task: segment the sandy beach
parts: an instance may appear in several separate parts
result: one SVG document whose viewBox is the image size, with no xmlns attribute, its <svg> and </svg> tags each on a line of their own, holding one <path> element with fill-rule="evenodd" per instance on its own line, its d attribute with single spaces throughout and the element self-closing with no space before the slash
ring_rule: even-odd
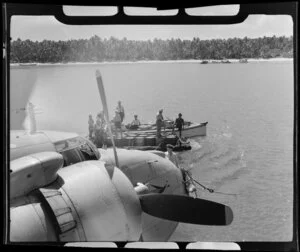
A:
<svg viewBox="0 0 300 252">
<path fill-rule="evenodd" d="M 162 61 L 158 60 L 151 60 L 129 61 L 117 61 L 111 62 L 107 61 L 99 62 L 79 62 L 57 63 L 41 63 L 37 62 L 27 63 L 11 63 L 10 65 L 11 67 L 26 66 L 30 67 L 31 66 L 37 66 L 35 65 L 42 66 L 64 65 L 88 65 L 109 64 L 131 64 L 144 63 L 142 64 L 149 63 L 200 63 L 205 60 L 209 63 L 222 63 L 222 60 L 209 59 L 205 59 L 201 60 L 197 59 L 198 60 L 166 60 Z M 289 61 L 293 61 L 293 58 L 272 58 L 268 59 L 258 58 L 249 58 L 251 59 L 247 59 L 248 63 L 255 62 L 278 62 Z M 238 59 L 225 59 L 233 63 L 240 63 Z"/>
</svg>

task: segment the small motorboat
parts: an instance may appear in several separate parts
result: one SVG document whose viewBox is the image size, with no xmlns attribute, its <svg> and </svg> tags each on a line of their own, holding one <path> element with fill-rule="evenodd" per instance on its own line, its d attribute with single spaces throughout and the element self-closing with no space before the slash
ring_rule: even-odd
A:
<svg viewBox="0 0 300 252">
<path fill-rule="evenodd" d="M 25 67 L 36 66 L 37 66 L 37 63 L 19 63 L 19 66 Z"/>
<path fill-rule="evenodd" d="M 185 122 L 184 127 L 182 130 L 182 137 L 190 138 L 192 137 L 201 136 L 205 136 L 206 134 L 206 127 L 208 123 L 208 122 L 201 123 Z M 143 124 L 145 125 L 141 125 L 138 129 L 131 130 L 128 126 L 126 127 L 125 128 L 127 134 L 141 134 L 149 136 L 153 135 L 154 137 L 156 134 L 156 125 L 154 124 Z M 166 129 L 162 128 L 162 133 L 167 134 L 171 134 L 171 133 L 175 134 L 179 137 L 179 133 L 178 129 L 174 128 L 173 127 L 173 121 L 166 121 Z"/>
<path fill-rule="evenodd" d="M 240 58 L 239 63 L 248 63 L 248 60 L 246 59 L 241 59 Z"/>
<path fill-rule="evenodd" d="M 222 60 L 221 63 L 232 63 L 228 60 Z"/>
<path fill-rule="evenodd" d="M 177 152 L 188 150 L 191 150 L 191 145 L 187 139 L 189 138 L 206 135 L 206 127 L 209 122 L 199 123 L 194 123 L 187 121 L 184 124 L 184 126 L 181 132 L 181 136 L 179 136 L 179 132 L 177 128 L 174 128 L 174 121 L 170 120 L 165 120 L 165 128 L 162 128 L 160 137 L 157 137 L 157 133 L 156 124 L 143 124 L 138 127 L 140 128 L 131 129 L 130 124 L 126 125 L 127 126 L 122 125 L 122 132 L 116 132 L 113 123 L 112 126 L 112 130 L 114 137 L 114 142 L 116 147 L 121 148 L 143 150 L 155 150 L 166 151 L 166 145 L 170 144 L 174 146 L 174 151 Z M 108 147 L 112 147 L 112 141 L 109 136 L 106 136 L 104 145 Z M 103 146 L 97 146 L 94 138 L 91 139 L 99 149 Z"/>
</svg>

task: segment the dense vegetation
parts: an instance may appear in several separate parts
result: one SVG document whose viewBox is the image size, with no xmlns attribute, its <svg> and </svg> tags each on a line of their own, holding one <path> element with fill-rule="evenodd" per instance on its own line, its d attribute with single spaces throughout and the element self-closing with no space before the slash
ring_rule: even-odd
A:
<svg viewBox="0 0 300 252">
<path fill-rule="evenodd" d="M 83 39 L 63 41 L 58 41 L 44 40 L 40 42 L 36 41 L 26 40 L 25 41 L 18 39 L 11 42 L 11 62 L 16 63 L 39 62 L 43 63 L 68 62 L 85 62 L 118 61 L 153 60 L 210 59 L 218 59 L 231 58 L 235 59 L 246 58 L 260 58 L 289 57 L 293 56 L 293 37 L 276 36 L 250 39 L 246 37 L 242 39 L 240 38 L 201 40 L 197 38 L 190 40 L 173 39 L 165 40 L 158 39 L 143 41 L 127 40 L 126 38 L 120 39 L 112 37 L 109 39 L 102 39 L 98 36 L 94 36 L 89 39 Z"/>
</svg>

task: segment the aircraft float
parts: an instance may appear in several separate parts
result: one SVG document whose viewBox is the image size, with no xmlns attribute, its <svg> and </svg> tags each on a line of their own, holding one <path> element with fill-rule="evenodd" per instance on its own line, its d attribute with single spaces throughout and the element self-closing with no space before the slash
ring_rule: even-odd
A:
<svg viewBox="0 0 300 252">
<path fill-rule="evenodd" d="M 112 241 L 167 241 L 176 228 L 179 222 L 204 225 L 229 225 L 233 219 L 233 213 L 229 206 L 198 198 L 190 197 L 186 186 L 183 172 L 165 157 L 165 153 L 158 151 L 147 151 L 116 149 L 114 145 L 112 149 L 99 149 L 90 141 L 74 133 L 50 131 L 38 131 L 34 130 L 30 132 L 10 130 L 10 181 L 9 188 L 10 210 L 10 228 L 9 238 L 11 242 L 79 242 Z M 97 69 L 96 74 L 97 82 L 106 121 L 109 125 L 108 111 L 101 74 Z M 110 124 L 108 128 L 112 137 Z"/>
</svg>

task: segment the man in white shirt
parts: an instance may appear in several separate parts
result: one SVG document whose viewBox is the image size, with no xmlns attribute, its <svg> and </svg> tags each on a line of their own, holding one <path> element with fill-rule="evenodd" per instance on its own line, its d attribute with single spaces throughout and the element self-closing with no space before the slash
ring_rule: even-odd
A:
<svg viewBox="0 0 300 252">
<path fill-rule="evenodd" d="M 138 118 L 138 115 L 134 115 L 134 119 L 131 124 L 130 127 L 130 129 L 137 129 L 140 125 L 141 124 Z"/>
<path fill-rule="evenodd" d="M 163 109 L 160 109 L 156 116 L 156 121 L 157 133 L 157 137 L 160 138 L 161 136 L 161 129 L 164 125 L 165 128 L 164 122 L 164 118 L 162 114 L 163 113 Z"/>
</svg>

